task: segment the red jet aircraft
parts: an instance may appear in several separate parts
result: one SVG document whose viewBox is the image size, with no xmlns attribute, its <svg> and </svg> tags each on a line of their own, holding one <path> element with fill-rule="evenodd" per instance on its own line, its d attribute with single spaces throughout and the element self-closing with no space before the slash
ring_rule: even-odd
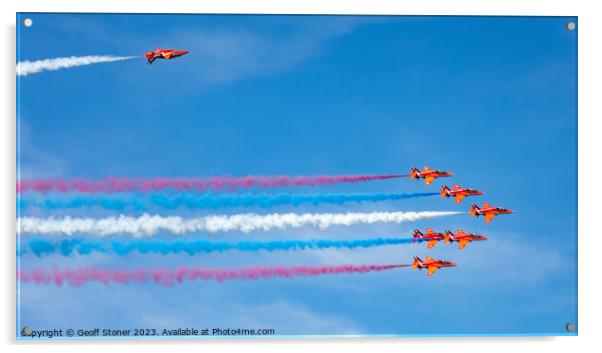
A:
<svg viewBox="0 0 602 353">
<path fill-rule="evenodd" d="M 464 198 L 468 196 L 479 195 L 483 195 L 484 193 L 478 190 L 466 188 L 463 188 L 455 184 L 453 189 L 450 189 L 447 185 L 443 185 L 441 191 L 441 198 L 445 197 L 449 198 L 450 197 L 455 197 L 456 203 L 460 203 Z"/>
<path fill-rule="evenodd" d="M 426 256 L 426 260 L 422 261 L 419 257 L 415 256 L 412 265 L 412 269 L 418 269 L 427 268 L 427 275 L 432 276 L 435 272 L 437 270 L 442 267 L 450 267 L 457 266 L 457 264 L 453 262 L 442 260 L 436 260 L 430 257 L 431 256 Z"/>
<path fill-rule="evenodd" d="M 154 51 L 148 53 L 144 53 L 144 55 L 147 59 L 147 64 L 151 64 L 157 59 L 162 59 L 169 60 L 189 53 L 187 50 L 181 50 L 165 49 L 155 48 Z"/>
<path fill-rule="evenodd" d="M 429 185 L 433 180 L 439 177 L 448 177 L 453 176 L 453 174 L 445 171 L 437 170 L 432 170 L 428 167 L 424 166 L 423 171 L 421 171 L 415 167 L 412 167 L 409 175 L 410 179 L 421 179 L 421 178 L 425 179 L 425 185 Z"/>
<path fill-rule="evenodd" d="M 489 239 L 485 236 L 470 233 L 466 234 L 463 230 L 459 229 L 455 235 L 449 230 L 446 231 L 444 235 L 444 242 L 448 242 L 453 243 L 454 241 L 458 242 L 459 249 L 463 249 L 467 244 L 473 241 L 480 241 Z"/>
<path fill-rule="evenodd" d="M 413 234 L 414 242 L 420 239 L 424 241 L 427 241 L 427 245 L 428 249 L 429 249 L 433 248 L 438 241 L 442 240 L 446 239 L 445 238 L 444 234 L 436 232 L 429 228 L 426 229 L 426 234 L 423 234 L 420 230 L 416 229 Z"/>
<path fill-rule="evenodd" d="M 477 216 L 485 215 L 485 222 L 488 223 L 496 216 L 500 214 L 510 214 L 514 212 L 510 209 L 506 209 L 498 207 L 491 207 L 488 203 L 484 203 L 482 208 L 480 208 L 475 204 L 472 205 L 470 211 L 470 217 Z"/>
</svg>

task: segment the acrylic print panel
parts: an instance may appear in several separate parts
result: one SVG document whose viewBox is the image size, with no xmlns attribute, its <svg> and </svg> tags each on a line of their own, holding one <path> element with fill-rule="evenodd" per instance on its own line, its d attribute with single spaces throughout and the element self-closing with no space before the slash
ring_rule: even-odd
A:
<svg viewBox="0 0 602 353">
<path fill-rule="evenodd" d="M 17 17 L 18 159 L 17 337 L 21 339 L 74 338 L 163 338 L 462 335 L 575 335 L 577 331 L 577 142 L 576 80 L 577 18 L 564 17 L 459 17 L 68 14 L 22 13 Z"/>
</svg>

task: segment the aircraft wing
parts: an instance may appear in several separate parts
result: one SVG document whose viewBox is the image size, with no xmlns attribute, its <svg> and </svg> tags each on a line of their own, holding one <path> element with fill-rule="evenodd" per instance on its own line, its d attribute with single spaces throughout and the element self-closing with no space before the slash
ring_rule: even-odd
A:
<svg viewBox="0 0 602 353">
<path fill-rule="evenodd" d="M 456 203 L 460 203 L 465 197 L 465 195 L 461 194 L 456 194 Z"/>
<path fill-rule="evenodd" d="M 434 247 L 436 245 L 437 241 L 438 240 L 429 240 L 427 243 L 427 248 L 430 249 Z"/>
<path fill-rule="evenodd" d="M 487 213 L 485 216 L 485 222 L 488 223 L 494 218 L 496 214 L 494 213 Z"/>
<path fill-rule="evenodd" d="M 433 266 L 429 266 L 428 269 L 427 275 L 431 276 L 435 273 L 438 268 L 439 267 Z"/>
<path fill-rule="evenodd" d="M 425 184 L 428 185 L 436 178 L 432 176 L 427 176 L 425 179 Z"/>
<path fill-rule="evenodd" d="M 463 239 L 459 241 L 459 249 L 463 249 L 469 242 L 469 240 Z"/>
</svg>

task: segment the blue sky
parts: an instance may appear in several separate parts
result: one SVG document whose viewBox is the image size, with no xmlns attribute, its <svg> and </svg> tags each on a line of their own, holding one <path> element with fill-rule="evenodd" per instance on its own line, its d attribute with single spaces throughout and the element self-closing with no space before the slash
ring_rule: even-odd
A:
<svg viewBox="0 0 602 353">
<path fill-rule="evenodd" d="M 177 60 L 146 65 L 144 59 L 93 65 L 19 78 L 20 168 L 22 177 L 191 176 L 237 175 L 395 173 L 426 165 L 455 172 L 457 177 L 443 181 L 484 190 L 487 195 L 460 203 L 432 198 L 358 205 L 223 210 L 227 213 L 254 211 L 336 212 L 386 210 L 467 210 L 472 200 L 515 209 L 517 214 L 496 218 L 489 226 L 463 215 L 409 224 L 342 227 L 323 231 L 312 228 L 245 234 L 200 235 L 222 239 L 352 238 L 409 236 L 413 228 L 462 229 L 491 237 L 461 250 L 443 243 L 428 252 L 425 246 L 407 245 L 358 250 L 257 253 L 232 252 L 192 257 L 185 255 L 134 255 L 123 258 L 100 254 L 70 257 L 21 257 L 21 266 L 106 267 L 294 265 L 393 263 L 408 262 L 413 255 L 440 257 L 459 263 L 457 268 L 439 271 L 433 278 L 407 269 L 370 274 L 288 280 L 243 281 L 224 283 L 190 283 L 168 288 L 150 285 L 61 287 L 22 285 L 18 312 L 21 324 L 37 328 L 227 327 L 274 328 L 279 335 L 400 334 L 563 334 L 565 323 L 577 321 L 576 118 L 577 33 L 566 30 L 566 23 L 574 18 L 267 16 L 170 15 L 85 15 L 29 14 L 34 26 L 18 30 L 18 60 L 34 60 L 75 55 L 138 55 L 155 47 L 186 49 L 191 53 Z M 443 182 L 439 180 L 429 187 L 404 179 L 359 185 L 290 190 L 297 192 L 419 192 L 437 190 Z M 69 214 L 108 215 L 108 210 L 79 210 Z M 186 217 L 208 212 L 178 211 Z M 66 211 L 52 211 L 45 214 L 62 215 Z"/>
</svg>

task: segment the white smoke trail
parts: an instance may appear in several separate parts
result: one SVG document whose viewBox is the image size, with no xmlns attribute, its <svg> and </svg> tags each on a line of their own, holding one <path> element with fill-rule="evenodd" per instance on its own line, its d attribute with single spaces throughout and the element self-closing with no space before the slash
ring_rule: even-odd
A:
<svg viewBox="0 0 602 353">
<path fill-rule="evenodd" d="M 99 63 L 121 61 L 136 58 L 136 56 L 121 56 L 99 55 L 94 55 L 90 56 L 84 56 L 78 57 L 74 56 L 40 60 L 36 61 L 23 61 L 18 63 L 16 69 L 18 76 L 25 76 L 45 71 L 54 71 L 66 68 L 70 68 L 74 67 Z"/>
<path fill-rule="evenodd" d="M 399 223 L 452 215 L 462 213 L 447 211 L 440 212 L 434 211 L 424 211 L 422 212 L 383 212 L 361 213 L 325 213 L 317 214 L 313 213 L 299 214 L 294 213 L 258 215 L 253 213 L 229 215 L 215 215 L 193 218 L 183 218 L 176 216 L 162 216 L 145 214 L 139 217 L 123 216 L 98 219 L 92 218 L 78 218 L 66 217 L 61 219 L 28 217 L 20 218 L 18 226 L 21 233 L 30 234 L 90 234 L 102 236 L 116 235 L 152 236 L 159 231 L 165 231 L 176 234 L 180 234 L 203 231 L 211 233 L 232 231 L 251 232 L 257 230 L 267 231 L 274 229 L 297 228 L 304 226 L 316 226 L 322 229 L 337 225 L 348 226 L 358 223 L 370 224 L 375 223 Z"/>
</svg>

